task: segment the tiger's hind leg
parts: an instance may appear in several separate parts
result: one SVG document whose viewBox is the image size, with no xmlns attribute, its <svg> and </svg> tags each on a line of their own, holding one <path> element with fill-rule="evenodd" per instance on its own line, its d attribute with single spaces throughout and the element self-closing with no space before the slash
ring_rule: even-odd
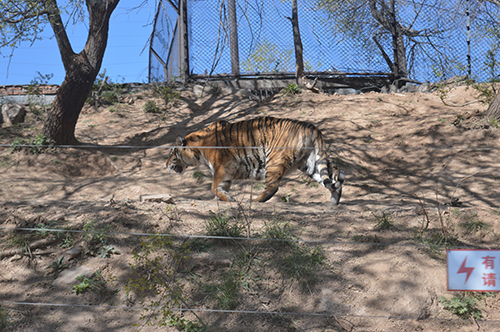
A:
<svg viewBox="0 0 500 332">
<path fill-rule="evenodd" d="M 333 205 L 337 205 L 339 204 L 342 193 L 342 188 L 345 178 L 345 174 L 341 169 L 336 177 L 335 182 L 332 182 L 328 185 L 324 185 L 330 190 L 331 194 L 331 201 Z"/>
<path fill-rule="evenodd" d="M 345 179 L 345 174 L 341 169 L 338 174 L 334 179 L 332 166 L 330 161 L 326 158 L 320 158 L 317 162 L 316 160 L 317 156 L 314 154 L 310 154 L 306 161 L 299 166 L 299 169 L 305 173 L 320 184 L 327 188 L 331 193 L 331 201 L 333 205 L 338 205 L 342 194 L 342 189 L 343 183 Z"/>
</svg>

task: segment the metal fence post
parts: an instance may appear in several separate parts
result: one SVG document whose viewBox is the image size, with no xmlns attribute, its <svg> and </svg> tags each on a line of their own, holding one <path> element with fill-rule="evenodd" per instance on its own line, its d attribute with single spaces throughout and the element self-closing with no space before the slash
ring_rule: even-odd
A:
<svg viewBox="0 0 500 332">
<path fill-rule="evenodd" d="M 466 0 L 466 27 L 467 47 L 467 73 L 469 80 L 471 77 L 471 50 L 470 45 L 471 41 L 470 20 L 470 0 Z"/>
</svg>

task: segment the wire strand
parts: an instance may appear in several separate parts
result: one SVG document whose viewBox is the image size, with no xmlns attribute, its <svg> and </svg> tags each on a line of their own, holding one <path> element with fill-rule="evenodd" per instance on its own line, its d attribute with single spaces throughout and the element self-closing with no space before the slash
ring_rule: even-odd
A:
<svg viewBox="0 0 500 332">
<path fill-rule="evenodd" d="M 48 148 L 69 148 L 92 149 L 134 149 L 138 150 L 147 149 L 171 149 L 175 148 L 180 149 L 188 149 L 192 148 L 201 149 L 260 149 L 271 148 L 271 147 L 257 146 L 240 146 L 242 147 L 234 146 L 201 146 L 191 147 L 167 145 L 138 146 L 122 145 L 47 145 L 25 144 L 0 144 L 0 147 L 7 148 L 27 147 Z M 477 146 L 468 146 L 438 147 L 434 146 L 418 147 L 399 146 L 383 147 L 351 146 L 353 147 L 332 147 L 333 150 L 415 150 L 454 150 L 475 151 L 500 150 L 500 147 L 484 146 L 485 147 Z M 274 149 L 295 149 L 299 147 L 272 147 Z M 300 147 L 300 149 L 314 149 L 314 147 Z"/>
<path fill-rule="evenodd" d="M 451 246 L 427 244 L 428 245 L 414 244 L 388 243 L 376 242 L 351 242 L 341 241 L 319 240 L 309 240 L 297 238 L 295 239 L 258 238 L 252 237 L 230 237 L 222 236 L 178 234 L 164 233 L 117 232 L 104 232 L 94 231 L 72 230 L 41 228 L 28 228 L 6 227 L 0 227 L 0 229 L 14 231 L 50 232 L 95 234 L 118 235 L 143 236 L 154 236 L 178 238 L 189 239 L 204 239 L 244 241 L 286 242 L 303 243 L 311 245 L 351 245 L 374 246 L 385 246 L 404 247 L 423 248 L 446 249 L 480 249 L 483 247 L 475 246 Z M 488 250 L 500 250 L 500 246 L 499 248 L 488 248 Z"/>
<path fill-rule="evenodd" d="M 449 319 L 434 317 L 405 316 L 389 315 L 360 315 L 336 313 L 335 314 L 329 313 L 299 312 L 277 311 L 242 310 L 205 309 L 201 308 L 170 308 L 158 306 L 153 307 L 149 306 L 134 307 L 130 306 L 97 305 L 77 304 L 51 303 L 29 302 L 13 302 L 0 300 L 3 305 L 11 305 L 38 306 L 61 307 L 84 308 L 99 308 L 112 309 L 135 310 L 168 310 L 180 312 L 196 312 L 217 313 L 234 314 L 232 313 L 249 314 L 253 314 L 301 316 L 340 318 L 350 317 L 355 318 L 386 319 L 409 320 L 430 320 L 447 321 L 451 322 L 456 321 L 463 321 L 463 319 Z M 488 323 L 500 323 L 500 320 L 477 320 L 477 322 Z"/>
</svg>

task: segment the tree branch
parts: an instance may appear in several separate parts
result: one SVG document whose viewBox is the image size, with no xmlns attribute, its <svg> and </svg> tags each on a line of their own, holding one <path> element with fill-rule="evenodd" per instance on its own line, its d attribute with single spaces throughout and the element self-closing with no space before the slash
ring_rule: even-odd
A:
<svg viewBox="0 0 500 332">
<path fill-rule="evenodd" d="M 58 45 L 64 67 L 67 72 L 70 65 L 71 65 L 71 61 L 74 55 L 74 52 L 71 45 L 61 18 L 60 13 L 56 0 L 45 0 L 43 3 L 45 10 L 49 12 L 48 16 L 49 22 L 54 32 L 55 37 Z"/>
</svg>

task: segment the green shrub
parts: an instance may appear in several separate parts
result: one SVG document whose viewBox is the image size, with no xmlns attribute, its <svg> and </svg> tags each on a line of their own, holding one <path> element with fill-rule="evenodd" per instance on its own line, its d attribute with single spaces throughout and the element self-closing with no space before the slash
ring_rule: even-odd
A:
<svg viewBox="0 0 500 332">
<path fill-rule="evenodd" d="M 229 218 L 226 214 L 212 215 L 205 225 L 206 235 L 212 236 L 231 237 L 240 237 L 244 236 L 245 226 L 241 224 L 234 218 Z M 223 241 L 224 240 L 219 240 L 215 242 Z M 224 243 L 228 243 L 225 240 Z"/>
<path fill-rule="evenodd" d="M 463 294 L 461 295 L 455 295 L 450 299 L 446 299 L 443 295 L 437 300 L 443 305 L 444 309 L 449 311 L 458 316 L 465 319 L 469 318 L 480 319 L 482 318 L 482 314 L 478 308 L 476 308 L 476 300 L 472 297 Z"/>
<path fill-rule="evenodd" d="M 143 111 L 147 113 L 160 113 L 160 110 L 158 106 L 157 106 L 155 101 L 150 100 L 146 102 L 143 107 Z"/>
<path fill-rule="evenodd" d="M 27 149 L 31 154 L 38 155 L 45 152 L 49 145 L 50 145 L 50 141 L 46 138 L 44 134 L 38 134 L 34 139 L 28 140 L 21 138 L 16 138 L 11 144 L 11 149 L 10 147 L 11 152 L 17 152 L 23 150 L 23 145 L 31 145 Z"/>
<path fill-rule="evenodd" d="M 285 88 L 282 91 L 282 95 L 287 96 L 297 94 L 301 92 L 301 91 L 300 87 L 296 84 L 292 84 L 294 83 L 290 84 Z"/>
<path fill-rule="evenodd" d="M 174 87 L 169 85 L 156 84 L 154 85 L 153 86 L 153 95 L 163 100 L 165 107 L 168 108 L 176 103 L 180 97 L 180 95 L 179 91 L 176 91 Z"/>
</svg>

